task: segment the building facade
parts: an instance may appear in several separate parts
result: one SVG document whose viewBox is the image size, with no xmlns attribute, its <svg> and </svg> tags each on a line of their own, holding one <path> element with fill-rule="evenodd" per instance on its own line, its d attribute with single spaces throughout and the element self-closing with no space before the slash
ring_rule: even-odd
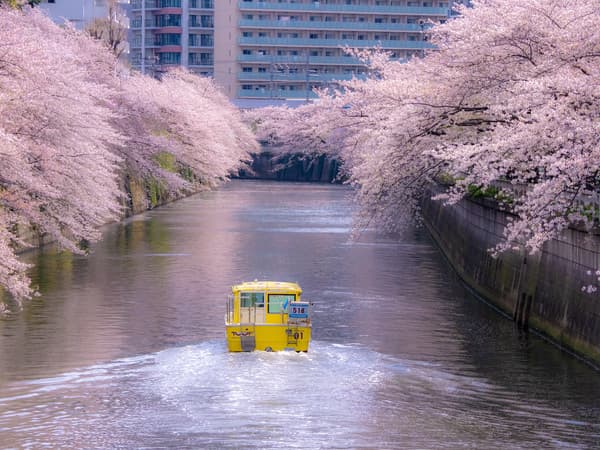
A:
<svg viewBox="0 0 600 450">
<path fill-rule="evenodd" d="M 451 0 L 171 0 L 131 0 L 131 59 L 133 66 L 146 73 L 158 74 L 170 66 L 181 65 L 201 74 L 213 76 L 224 92 L 233 100 L 278 102 L 294 100 L 305 101 L 314 97 L 313 88 L 334 85 L 337 81 L 366 76 L 366 68 L 355 58 L 347 54 L 345 48 L 379 47 L 389 52 L 394 59 L 404 59 L 421 54 L 431 46 L 424 38 L 426 29 L 433 22 L 444 22 L 451 14 Z"/>
<path fill-rule="evenodd" d="M 200 75 L 213 76 L 214 66 L 214 0 L 131 0 L 129 11 L 130 21 L 130 61 L 133 67 L 145 73 L 157 76 L 169 67 L 183 66 Z"/>
<path fill-rule="evenodd" d="M 450 13 L 448 1 L 370 0 L 273 0 L 269 1 L 241 0 L 232 4 L 225 0 L 215 12 L 215 49 L 217 56 L 215 66 L 215 77 L 230 98 L 305 100 L 314 97 L 313 88 L 331 85 L 336 81 L 365 76 L 365 67 L 355 58 L 347 54 L 345 48 L 359 48 L 378 47 L 390 52 L 393 59 L 405 59 L 422 52 L 431 45 L 422 38 L 430 20 L 437 22 L 446 20 Z"/>
</svg>

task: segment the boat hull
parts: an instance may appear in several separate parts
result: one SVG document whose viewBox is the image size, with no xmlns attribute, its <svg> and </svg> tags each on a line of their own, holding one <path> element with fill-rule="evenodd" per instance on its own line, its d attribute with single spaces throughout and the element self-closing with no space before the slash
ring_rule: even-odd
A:
<svg viewBox="0 0 600 450">
<path fill-rule="evenodd" d="M 238 352 L 259 350 L 266 351 L 279 351 L 290 350 L 300 352 L 307 352 L 308 350 L 311 337 L 311 325 L 274 324 L 258 324 L 250 323 L 248 324 L 226 324 L 227 343 L 229 352 Z"/>
</svg>

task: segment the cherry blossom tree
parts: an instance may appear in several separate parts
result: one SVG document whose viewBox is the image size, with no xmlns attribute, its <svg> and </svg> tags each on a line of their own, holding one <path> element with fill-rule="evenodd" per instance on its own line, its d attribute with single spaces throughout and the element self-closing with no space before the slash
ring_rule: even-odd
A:
<svg viewBox="0 0 600 450">
<path fill-rule="evenodd" d="M 466 124 L 477 130 L 467 138 L 437 146 L 437 157 L 449 161 L 454 172 L 467 175 L 450 194 L 450 200 L 464 194 L 466 187 L 472 184 L 486 186 L 499 179 L 528 188 L 520 195 L 511 190 L 506 193 L 515 197 L 514 210 L 518 217 L 506 230 L 506 244 L 499 249 L 521 244 L 531 251 L 537 251 L 545 241 L 556 236 L 571 223 L 582 223 L 588 228 L 592 225 L 591 216 L 578 204 L 597 182 L 600 157 L 600 129 L 597 85 L 600 80 L 600 4 L 592 1 L 539 0 L 516 5 L 511 1 L 473 1 L 474 8 L 460 8 L 463 17 L 440 28 L 432 37 L 441 50 L 434 56 L 438 69 L 443 63 L 460 81 L 451 85 L 455 101 L 460 99 L 463 115 L 466 108 L 478 108 L 467 117 Z M 474 40 L 473 33 L 482 36 Z"/>
<path fill-rule="evenodd" d="M 474 0 L 469 7 L 458 7 L 461 16 L 431 30 L 431 40 L 438 49 L 404 64 L 382 60 L 382 54 L 372 57 L 373 78 L 345 83 L 343 91 L 322 94 L 319 103 L 291 113 L 290 124 L 279 128 L 280 142 L 295 142 L 295 136 L 306 137 L 309 129 L 314 137 L 342 137 L 342 143 L 334 141 L 358 190 L 358 199 L 361 206 L 360 227 L 373 223 L 387 230 L 398 230 L 418 216 L 418 205 L 428 183 L 441 176 L 455 184 L 441 197 L 452 203 L 464 197 L 473 187 L 484 188 L 491 186 L 501 189 L 500 197 L 509 201 L 516 218 L 506 228 L 504 241 L 496 250 L 518 247 L 534 252 L 572 223 L 591 227 L 594 217 L 582 203 L 598 184 L 598 164 L 600 160 L 598 90 L 600 71 L 600 4 L 594 1 L 556 0 L 534 0 L 520 3 L 508 0 Z M 267 132 L 276 119 L 277 113 L 266 111 L 262 130 Z M 318 124 L 315 115 L 324 118 Z"/>
<path fill-rule="evenodd" d="M 171 195 L 181 189 L 188 189 L 193 184 L 214 187 L 229 175 L 238 171 L 249 159 L 249 152 L 257 150 L 257 143 L 252 132 L 243 124 L 239 113 L 217 89 L 212 80 L 200 77 L 180 69 L 169 72 L 160 80 L 137 74 L 132 75 L 122 81 L 119 102 L 119 113 L 128 121 L 118 121 L 116 125 L 127 138 L 119 153 L 126 161 L 129 171 L 144 179 L 160 180 Z"/>
<path fill-rule="evenodd" d="M 58 27 L 38 11 L 25 7 L 23 11 L 0 7 L 0 283 L 18 302 L 34 294 L 25 272 L 27 266 L 19 261 L 16 250 L 27 245 L 20 237 L 26 227 L 47 236 L 68 250 L 79 253 L 85 251 L 85 242 L 100 239 L 99 226 L 121 216 L 122 179 L 127 176 L 157 180 L 170 192 L 192 191 L 204 186 L 212 187 L 244 165 L 250 151 L 256 150 L 257 143 L 253 135 L 243 123 L 238 112 L 208 79 L 198 77 L 181 70 L 166 74 L 161 81 L 130 73 L 118 64 L 116 57 L 101 43 L 74 29 Z"/>
<path fill-rule="evenodd" d="M 29 296 L 31 291 L 21 263 L 17 261 L 14 252 L 15 244 L 19 244 L 19 226 L 27 226 L 49 236 L 67 249 L 80 252 L 79 243 L 83 240 L 93 240 L 99 237 L 98 226 L 115 217 L 118 210 L 116 172 L 118 159 L 109 149 L 118 142 L 119 136 L 109 124 L 114 113 L 97 99 L 109 97 L 110 93 L 106 87 L 91 81 L 88 71 L 95 68 L 82 65 L 76 42 L 39 13 L 0 9 L 0 157 L 0 282 L 18 299 Z"/>
</svg>

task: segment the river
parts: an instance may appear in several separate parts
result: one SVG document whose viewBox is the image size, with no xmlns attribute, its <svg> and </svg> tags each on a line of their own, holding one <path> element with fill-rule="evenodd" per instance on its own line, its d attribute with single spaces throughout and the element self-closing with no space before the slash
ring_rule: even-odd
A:
<svg viewBox="0 0 600 450">
<path fill-rule="evenodd" d="M 233 180 L 217 191 L 200 194 L 106 227 L 103 239 L 87 258 L 60 253 L 49 247 L 25 256 L 36 265 L 30 274 L 42 293 L 19 311 L 0 319 L 0 448 L 369 448 L 600 448 L 600 373 L 534 335 L 522 335 L 511 322 L 465 289 L 424 230 L 415 230 L 396 240 L 365 231 L 357 241 L 349 241 L 352 207 L 349 188 L 331 185 Z M 227 353 L 224 335 L 225 300 L 233 283 L 257 279 L 298 281 L 304 289 L 304 298 L 313 301 L 313 342 L 308 353 Z"/>
</svg>

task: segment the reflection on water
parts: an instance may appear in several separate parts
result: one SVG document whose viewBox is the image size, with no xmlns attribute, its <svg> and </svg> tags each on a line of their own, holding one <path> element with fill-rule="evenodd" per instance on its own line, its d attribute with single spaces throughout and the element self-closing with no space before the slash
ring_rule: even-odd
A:
<svg viewBox="0 0 600 450">
<path fill-rule="evenodd" d="M 186 448 L 504 448 L 592 447 L 600 445 L 600 380 L 597 373 L 535 337 L 520 337 L 510 322 L 465 292 L 425 233 L 415 232 L 397 242 L 365 233 L 360 242 L 348 242 L 351 206 L 346 188 L 322 185 L 233 182 L 218 192 L 202 194 L 108 227 L 103 240 L 88 259 L 49 250 L 28 256 L 38 263 L 32 275 L 44 294 L 26 306 L 23 312 L 0 319 L 0 447 L 111 448 L 167 447 Z M 298 281 L 315 305 L 313 342 L 309 354 L 273 353 L 227 354 L 223 327 L 224 299 L 232 283 L 256 278 Z"/>
</svg>

